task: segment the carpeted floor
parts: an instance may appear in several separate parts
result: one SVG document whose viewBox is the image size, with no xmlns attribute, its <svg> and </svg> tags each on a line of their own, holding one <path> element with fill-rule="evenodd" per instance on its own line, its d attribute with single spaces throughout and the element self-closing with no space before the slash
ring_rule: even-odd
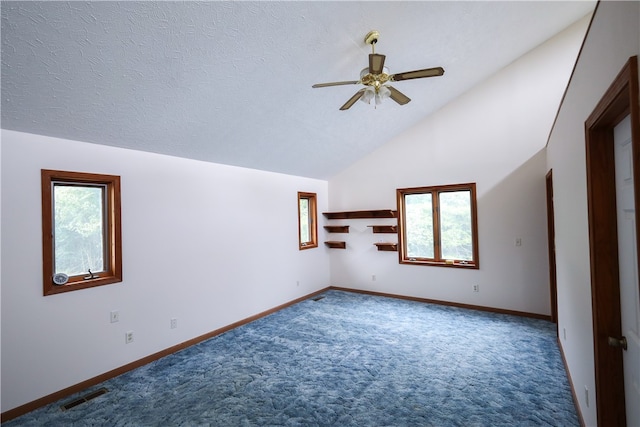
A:
<svg viewBox="0 0 640 427">
<path fill-rule="evenodd" d="M 579 426 L 570 390 L 555 338 L 555 325 L 545 321 L 331 290 L 314 299 L 310 299 L 135 370 L 71 397 L 32 412 L 2 425 L 9 426 L 367 426 Z M 64 412 L 59 406 L 104 386 L 109 392 Z"/>
</svg>

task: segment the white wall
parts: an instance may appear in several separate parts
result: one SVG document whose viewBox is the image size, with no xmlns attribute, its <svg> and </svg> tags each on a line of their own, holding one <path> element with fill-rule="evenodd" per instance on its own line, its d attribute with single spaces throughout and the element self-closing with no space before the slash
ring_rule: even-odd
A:
<svg viewBox="0 0 640 427">
<path fill-rule="evenodd" d="M 2 282 L 2 411 L 8 410 L 151 354 L 329 286 L 329 256 L 326 247 L 299 251 L 297 240 L 297 191 L 317 192 L 319 211 L 326 211 L 328 182 L 203 162 L 2 130 Z M 122 190 L 123 283 L 45 297 L 42 291 L 40 168 L 121 175 Z M 111 310 L 120 310 L 120 322 L 111 325 L 109 315 Z M 125 331 L 135 332 L 135 343 L 125 344 Z M 178 318 L 178 329 L 170 329 L 170 318 Z"/>
<path fill-rule="evenodd" d="M 631 56 L 638 54 L 640 36 L 639 31 L 640 15 L 639 2 L 615 2 L 605 1 L 600 3 L 588 35 L 556 124 L 550 138 L 547 151 L 548 166 L 553 169 L 556 242 L 556 255 L 560 336 L 566 330 L 566 338 L 561 341 L 586 425 L 596 426 L 596 412 L 594 403 L 587 407 L 584 397 L 584 387 L 589 388 L 591 396 L 595 396 L 594 356 L 592 333 L 592 323 L 586 178 L 585 139 L 584 122 L 620 70 Z"/>
<path fill-rule="evenodd" d="M 330 210 L 348 210 L 396 208 L 395 192 L 396 188 L 477 182 L 480 270 L 471 270 L 398 264 L 398 254 L 391 252 L 377 252 L 372 245 L 379 237 L 396 241 L 395 235 L 371 235 L 363 220 L 351 221 L 352 232 L 346 236 L 347 250 L 331 252 L 331 281 L 332 285 L 550 315 L 550 304 L 546 234 L 545 178 L 546 164 L 543 149 L 588 23 L 585 18 L 516 61 L 489 80 L 464 95 L 329 181 Z M 472 284 L 480 284 L 480 293 L 472 293 Z M 515 247 L 516 237 L 522 238 L 522 246 Z"/>
</svg>

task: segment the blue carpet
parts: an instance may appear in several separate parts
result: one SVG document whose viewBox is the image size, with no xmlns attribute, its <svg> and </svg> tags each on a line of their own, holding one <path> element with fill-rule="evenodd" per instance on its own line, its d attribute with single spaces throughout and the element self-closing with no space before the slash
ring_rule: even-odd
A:
<svg viewBox="0 0 640 427">
<path fill-rule="evenodd" d="M 11 426 L 369 426 L 579 426 L 578 420 L 555 336 L 555 325 L 545 321 L 338 291 L 328 291 L 317 301 L 310 299 L 120 376 L 83 392 L 37 410 L 4 424 Z M 61 405 L 100 387 L 107 387 L 108 393 L 66 411 L 60 409 Z"/>
</svg>

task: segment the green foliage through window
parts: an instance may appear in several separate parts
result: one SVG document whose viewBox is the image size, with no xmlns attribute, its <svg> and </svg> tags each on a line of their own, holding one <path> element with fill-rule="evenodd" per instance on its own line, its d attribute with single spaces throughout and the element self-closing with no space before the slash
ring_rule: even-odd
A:
<svg viewBox="0 0 640 427">
<path fill-rule="evenodd" d="M 478 268 L 476 204 L 475 193 L 475 184 L 461 184 L 444 186 L 397 189 L 399 231 L 399 240 L 400 262 L 435 265 L 460 266 Z"/>
<path fill-rule="evenodd" d="M 43 292 L 45 296 L 115 283 L 122 282 L 122 255 L 120 182 L 120 176 L 42 169 L 41 175 L 43 258 Z"/>
<path fill-rule="evenodd" d="M 445 192 L 439 193 L 441 249 L 443 259 L 449 259 L 471 261 L 473 258 L 473 241 L 471 221 L 471 206 L 470 191 L 457 191 L 453 192 Z"/>
<path fill-rule="evenodd" d="M 90 270 L 95 273 L 104 271 L 104 186 L 87 186 L 54 184 L 54 236 L 55 244 L 54 269 L 56 273 L 64 273 L 70 276 L 86 273 Z"/>
<path fill-rule="evenodd" d="M 432 196 L 429 192 L 425 194 L 409 194 L 405 196 L 405 221 L 407 233 L 406 239 L 407 249 L 407 255 L 412 258 L 434 258 L 433 221 Z"/>
</svg>

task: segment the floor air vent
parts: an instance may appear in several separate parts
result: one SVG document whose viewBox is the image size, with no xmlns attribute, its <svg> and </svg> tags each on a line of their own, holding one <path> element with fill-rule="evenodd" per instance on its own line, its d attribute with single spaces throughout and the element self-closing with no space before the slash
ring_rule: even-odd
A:
<svg viewBox="0 0 640 427">
<path fill-rule="evenodd" d="M 319 296 L 315 298 L 313 298 L 313 301 L 317 301 L 316 302 L 321 300 L 325 298 L 325 296 Z"/>
<path fill-rule="evenodd" d="M 108 391 L 106 388 L 101 388 L 86 395 L 66 404 L 62 405 L 61 408 L 63 410 L 68 410 L 83 403 L 87 402 L 95 398 L 104 394 Z"/>
</svg>

